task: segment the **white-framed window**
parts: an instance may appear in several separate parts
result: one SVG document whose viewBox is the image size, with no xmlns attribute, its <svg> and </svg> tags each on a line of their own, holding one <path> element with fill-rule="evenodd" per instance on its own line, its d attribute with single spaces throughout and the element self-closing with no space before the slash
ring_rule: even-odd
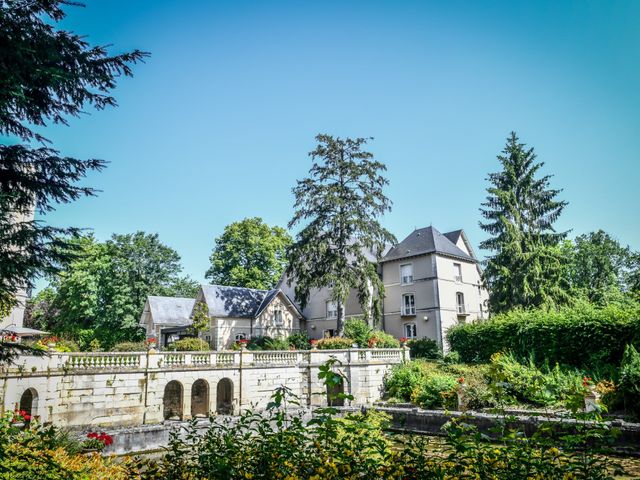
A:
<svg viewBox="0 0 640 480">
<path fill-rule="evenodd" d="M 414 315 L 416 314 L 415 305 L 415 297 L 413 293 L 402 294 L 402 305 L 401 314 L 405 316 Z"/>
<path fill-rule="evenodd" d="M 329 319 L 337 319 L 338 315 L 337 306 L 337 302 L 333 301 L 327 301 L 326 304 L 326 318 Z"/>
<path fill-rule="evenodd" d="M 480 315 L 479 315 L 482 320 L 484 317 L 484 315 L 483 306 L 481 302 L 479 305 L 479 311 Z"/>
<path fill-rule="evenodd" d="M 462 271 L 461 264 L 459 263 L 455 263 L 453 264 L 454 270 L 454 280 L 457 282 L 462 282 Z"/>
<path fill-rule="evenodd" d="M 330 338 L 335 336 L 335 330 L 333 329 L 325 329 L 323 332 L 323 338 Z"/>
<path fill-rule="evenodd" d="M 464 301 L 464 294 L 462 292 L 458 292 L 457 291 L 456 296 L 457 314 L 464 314 L 466 313 L 466 309 Z"/>
<path fill-rule="evenodd" d="M 409 323 L 404 325 L 404 336 L 408 339 L 418 338 L 417 337 L 417 331 L 416 324 L 414 323 Z"/>
<path fill-rule="evenodd" d="M 247 336 L 246 333 L 238 333 L 236 334 L 235 335 L 235 341 L 244 340 L 248 337 Z"/>
<path fill-rule="evenodd" d="M 405 285 L 412 284 L 413 282 L 413 265 L 411 264 L 404 264 L 400 266 L 400 274 L 401 284 Z"/>
<path fill-rule="evenodd" d="M 273 317 L 274 325 L 277 326 L 281 326 L 284 324 L 283 317 L 283 311 L 280 309 L 275 309 L 273 313 Z"/>
</svg>

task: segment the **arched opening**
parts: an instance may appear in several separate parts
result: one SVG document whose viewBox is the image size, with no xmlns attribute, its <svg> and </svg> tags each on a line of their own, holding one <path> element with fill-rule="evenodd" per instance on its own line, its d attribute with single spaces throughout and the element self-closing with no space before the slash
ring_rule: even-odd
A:
<svg viewBox="0 0 640 480">
<path fill-rule="evenodd" d="M 163 401 L 163 418 L 166 420 L 183 420 L 183 387 L 180 382 L 173 380 L 168 383 L 165 387 Z"/>
<path fill-rule="evenodd" d="M 217 385 L 217 389 L 216 412 L 219 414 L 233 414 L 233 384 L 231 380 L 227 378 L 224 378 L 219 381 Z"/>
<path fill-rule="evenodd" d="M 38 394 L 36 390 L 32 388 L 29 388 L 22 394 L 19 405 L 19 410 L 25 412 L 28 423 L 33 417 L 38 415 Z"/>
<path fill-rule="evenodd" d="M 342 396 L 344 393 L 344 381 L 339 382 L 341 383 L 331 386 L 332 387 L 327 386 L 327 401 L 328 405 L 336 407 L 340 406 L 344 406 L 344 397 Z"/>
<path fill-rule="evenodd" d="M 192 384 L 191 395 L 191 416 L 195 417 L 199 416 L 204 417 L 208 416 L 209 412 L 209 386 L 206 380 L 200 379 Z"/>
</svg>

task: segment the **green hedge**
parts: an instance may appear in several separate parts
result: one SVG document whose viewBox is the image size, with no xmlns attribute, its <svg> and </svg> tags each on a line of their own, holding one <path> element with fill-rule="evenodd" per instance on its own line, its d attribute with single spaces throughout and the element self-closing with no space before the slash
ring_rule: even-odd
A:
<svg viewBox="0 0 640 480">
<path fill-rule="evenodd" d="M 532 358 L 537 362 L 556 363 L 590 369 L 605 365 L 619 365 L 626 344 L 640 342 L 640 306 L 621 307 L 612 305 L 600 308 L 587 304 L 581 304 L 575 307 L 560 309 L 555 311 L 539 310 L 515 311 L 498 315 L 487 321 L 455 326 L 446 333 L 451 349 L 458 352 L 463 362 L 488 362 L 492 354 L 498 352 L 511 352 L 521 359 Z"/>
</svg>

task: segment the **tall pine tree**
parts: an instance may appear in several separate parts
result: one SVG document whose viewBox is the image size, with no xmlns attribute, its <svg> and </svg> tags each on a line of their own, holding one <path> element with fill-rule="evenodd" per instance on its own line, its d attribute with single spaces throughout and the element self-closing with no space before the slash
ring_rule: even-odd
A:
<svg viewBox="0 0 640 480">
<path fill-rule="evenodd" d="M 351 290 L 355 288 L 364 311 L 368 313 L 373 290 L 383 295 L 383 286 L 374 264 L 366 253 L 371 252 L 379 257 L 385 244 L 395 241 L 395 237 L 380 224 L 379 217 L 391 209 L 391 203 L 382 190 L 389 182 L 382 174 L 386 169 L 384 164 L 374 160 L 371 153 L 362 150 L 362 146 L 368 142 L 365 138 L 343 139 L 327 135 L 317 135 L 317 148 L 309 153 L 314 161 L 308 178 L 298 181 L 293 190 L 295 197 L 295 212 L 288 228 L 304 224 L 288 252 L 289 261 L 287 272 L 290 283 L 295 282 L 295 295 L 304 308 L 311 289 L 329 287 L 338 310 L 337 333 L 342 336 L 344 323 L 344 304 Z"/>
<path fill-rule="evenodd" d="M 58 0 L 11 0 L 0 3 L 0 77 L 3 83 L 0 92 L 0 133 L 4 138 L 0 151 L 0 310 L 9 308 L 17 291 L 31 284 L 35 275 L 54 272 L 62 264 L 69 260 L 71 252 L 65 239 L 69 235 L 78 233 L 78 229 L 51 227 L 33 219 L 33 212 L 45 213 L 52 210 L 56 204 L 71 202 L 80 197 L 95 194 L 94 190 L 77 184 L 89 171 L 102 169 L 106 163 L 96 159 L 82 160 L 61 156 L 42 134 L 42 128 L 49 122 L 67 124 L 69 118 L 78 116 L 89 104 L 98 109 L 116 105 L 115 99 L 109 95 L 120 75 L 131 76 L 130 66 L 147 56 L 139 50 L 111 57 L 104 47 L 89 45 L 83 37 L 55 27 L 65 16 L 62 6 L 76 6 L 80 4 Z"/>
<path fill-rule="evenodd" d="M 488 258 L 484 274 L 490 290 L 490 307 L 493 313 L 504 312 L 516 307 L 533 307 L 566 303 L 568 299 L 565 273 L 566 263 L 560 243 L 569 232 L 556 232 L 554 225 L 567 203 L 556 199 L 560 191 L 549 188 L 550 175 L 538 177 L 538 172 L 545 163 L 536 161 L 534 150 L 519 142 L 516 133 L 512 132 L 502 153 L 497 157 L 503 167 L 500 172 L 488 174 L 491 186 L 487 189 L 488 195 L 480 210 L 486 222 L 480 222 L 480 227 L 491 236 L 480 244 L 482 249 L 492 250 L 493 254 Z"/>
</svg>

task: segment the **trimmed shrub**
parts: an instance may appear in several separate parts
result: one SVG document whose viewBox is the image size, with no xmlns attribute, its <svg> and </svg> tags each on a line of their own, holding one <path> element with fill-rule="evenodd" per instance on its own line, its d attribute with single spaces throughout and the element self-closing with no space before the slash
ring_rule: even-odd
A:
<svg viewBox="0 0 640 480">
<path fill-rule="evenodd" d="M 424 370 L 426 365 L 420 362 L 414 361 L 393 366 L 390 371 L 386 374 L 384 382 L 385 386 L 385 396 L 390 397 L 397 398 L 408 403 L 412 398 L 413 392 L 417 390 L 424 378 L 425 374 Z"/>
<path fill-rule="evenodd" d="M 294 347 L 299 350 L 306 350 L 310 349 L 310 343 L 309 338 L 306 332 L 298 332 L 290 335 L 287 339 L 289 345 Z"/>
<path fill-rule="evenodd" d="M 348 349 L 353 348 L 354 340 L 349 338 L 341 337 L 330 337 L 321 339 L 316 343 L 316 347 L 321 350 L 329 350 Z"/>
<path fill-rule="evenodd" d="M 288 339 L 282 338 L 274 338 L 266 336 L 260 337 L 255 337 L 249 340 L 247 347 L 248 350 L 290 350 L 290 345 Z"/>
<path fill-rule="evenodd" d="M 114 345 L 111 350 L 115 352 L 143 352 L 147 350 L 147 348 L 144 342 L 121 342 Z"/>
<path fill-rule="evenodd" d="M 365 321 L 359 318 L 351 318 L 353 319 L 346 320 L 344 326 L 344 336 L 353 340 L 361 348 L 368 348 L 368 342 L 371 337 L 373 330 Z"/>
<path fill-rule="evenodd" d="M 186 337 L 188 338 L 183 338 L 172 343 L 167 347 L 167 350 L 174 351 L 209 351 L 210 347 L 208 343 L 200 338 L 194 337 Z"/>
<path fill-rule="evenodd" d="M 379 330 L 373 330 L 367 342 L 367 346 L 370 348 L 399 348 L 400 346 L 399 340 L 387 333 Z"/>
<path fill-rule="evenodd" d="M 436 341 L 425 337 L 420 339 L 413 339 L 407 342 L 408 347 L 409 345 L 411 358 L 416 359 L 420 358 L 436 360 L 442 358 L 442 353 Z"/>
<path fill-rule="evenodd" d="M 622 357 L 624 346 L 640 340 L 640 306 L 624 307 L 613 305 L 602 307 L 581 303 L 574 307 L 555 310 L 518 310 L 498 315 L 487 321 L 466 324 L 453 327 L 446 334 L 452 349 L 458 352 L 464 362 L 488 362 L 494 353 L 508 351 L 513 352 L 519 360 L 533 358 L 537 363 L 548 361 L 551 365 L 556 363 L 589 369 L 594 368 L 599 365 L 619 365 Z"/>
</svg>

